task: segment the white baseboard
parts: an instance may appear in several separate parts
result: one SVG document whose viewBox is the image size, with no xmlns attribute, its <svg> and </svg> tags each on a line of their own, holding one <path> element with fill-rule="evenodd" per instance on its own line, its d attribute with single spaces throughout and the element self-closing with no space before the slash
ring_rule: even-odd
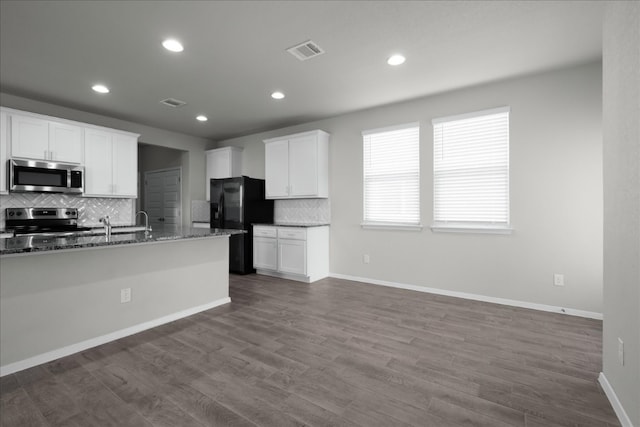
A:
<svg viewBox="0 0 640 427">
<path fill-rule="evenodd" d="M 601 386 L 613 408 L 622 426 L 623 427 L 634 427 L 629 417 L 620 402 L 616 394 L 603 372 L 602 371 L 599 375 L 598 379 Z"/>
<path fill-rule="evenodd" d="M 604 319 L 601 313 L 581 310 L 549 305 L 534 303 L 523 301 L 499 298 L 475 294 L 420 286 L 393 282 L 347 275 L 335 273 L 330 273 L 330 277 L 372 284 L 422 292 L 461 298 L 498 304 L 538 310 L 600 320 Z"/>
<path fill-rule="evenodd" d="M 141 332 L 145 330 L 165 324 L 231 302 L 231 298 L 227 297 L 212 302 L 177 312 L 166 316 L 142 323 L 104 335 L 83 341 L 18 361 L 0 367 L 0 377 L 7 375 L 45 363 L 76 353 L 122 338 Z"/>
</svg>

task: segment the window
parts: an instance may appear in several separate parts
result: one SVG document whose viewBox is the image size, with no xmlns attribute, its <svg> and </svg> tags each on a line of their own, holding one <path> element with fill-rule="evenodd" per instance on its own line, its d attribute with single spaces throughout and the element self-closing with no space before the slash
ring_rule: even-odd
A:
<svg viewBox="0 0 640 427">
<path fill-rule="evenodd" d="M 432 228 L 437 231 L 474 231 L 509 232 L 509 106 L 462 115 L 434 119 L 434 223 Z"/>
<path fill-rule="evenodd" d="M 404 125 L 367 131 L 363 131 L 364 185 L 364 227 L 393 227 L 420 228 L 420 200 L 419 127 L 418 122 Z"/>
</svg>

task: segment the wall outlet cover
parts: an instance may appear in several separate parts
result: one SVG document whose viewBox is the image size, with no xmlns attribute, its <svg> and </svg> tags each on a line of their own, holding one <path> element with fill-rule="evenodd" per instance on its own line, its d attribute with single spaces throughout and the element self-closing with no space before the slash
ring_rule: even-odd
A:
<svg viewBox="0 0 640 427">
<path fill-rule="evenodd" d="M 624 366 L 624 344 L 623 340 L 619 337 L 618 338 L 618 356 L 619 362 L 621 366 Z"/>
<path fill-rule="evenodd" d="M 131 301 L 131 288 L 123 288 L 125 289 L 121 289 L 120 298 L 121 303 L 127 303 Z"/>
<path fill-rule="evenodd" d="M 562 274 L 556 274 L 558 273 L 554 274 L 554 285 L 557 286 L 563 286 L 565 285 L 564 280 L 564 275 Z"/>
</svg>

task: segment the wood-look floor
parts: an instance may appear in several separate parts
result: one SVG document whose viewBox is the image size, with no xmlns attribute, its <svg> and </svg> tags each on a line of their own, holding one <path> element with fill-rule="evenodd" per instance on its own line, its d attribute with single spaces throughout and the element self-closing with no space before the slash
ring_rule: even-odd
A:
<svg viewBox="0 0 640 427">
<path fill-rule="evenodd" d="M 573 317 L 333 279 L 322 280 L 311 285 L 261 276 L 231 276 L 231 303 L 115 342 L 1 378 L 1 426 L 281 426 L 579 426 L 611 426 L 619 424 L 596 379 L 601 369 L 601 321 Z"/>
</svg>

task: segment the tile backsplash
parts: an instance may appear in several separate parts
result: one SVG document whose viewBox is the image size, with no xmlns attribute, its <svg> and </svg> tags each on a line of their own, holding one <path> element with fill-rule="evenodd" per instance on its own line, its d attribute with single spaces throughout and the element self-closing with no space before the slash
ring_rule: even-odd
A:
<svg viewBox="0 0 640 427">
<path fill-rule="evenodd" d="M 52 193 L 11 193 L 10 195 L 0 195 L 0 229 L 5 229 L 5 208 L 38 207 L 71 207 L 78 208 L 79 218 L 78 223 L 82 226 L 100 226 L 99 218 L 109 214 L 112 225 L 129 225 L 134 223 L 135 205 L 135 199 L 111 198 L 94 198 L 73 196 L 62 194 Z"/>
<path fill-rule="evenodd" d="M 290 199 L 286 200 L 275 200 L 274 205 L 274 219 L 276 223 L 303 224 L 329 224 L 331 219 L 330 203 L 328 199 Z"/>
</svg>

